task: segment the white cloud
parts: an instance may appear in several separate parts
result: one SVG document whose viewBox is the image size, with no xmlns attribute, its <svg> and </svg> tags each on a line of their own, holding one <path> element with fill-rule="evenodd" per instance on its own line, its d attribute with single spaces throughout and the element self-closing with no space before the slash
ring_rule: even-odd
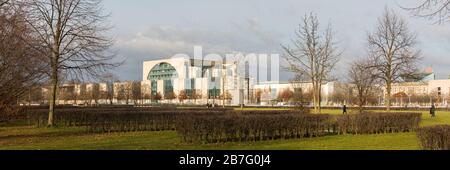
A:
<svg viewBox="0 0 450 170">
<path fill-rule="evenodd" d="M 429 21 L 419 18 L 412 17 L 405 11 L 399 8 L 399 4 L 405 6 L 412 6 L 417 3 L 406 0 L 382 0 L 378 1 L 344 0 L 339 1 L 331 0 L 322 0 L 318 1 L 308 0 L 261 1 L 255 0 L 240 2 L 238 6 L 228 1 L 197 1 L 183 4 L 157 0 L 143 2 L 139 1 L 124 4 L 120 1 L 113 2 L 105 1 L 116 5 L 110 6 L 116 17 L 114 22 L 118 27 L 116 31 L 121 33 L 116 44 L 120 56 L 126 56 L 128 59 L 126 64 L 118 70 L 123 79 L 140 79 L 142 61 L 159 58 L 166 58 L 179 53 L 192 53 L 194 46 L 199 45 L 204 47 L 204 53 L 217 53 L 221 54 L 239 51 L 245 53 L 281 53 L 280 44 L 289 44 L 289 40 L 306 12 L 316 12 L 323 26 L 329 20 L 337 34 L 336 39 L 340 48 L 345 50 L 335 74 L 345 77 L 348 64 L 358 57 L 365 57 L 366 37 L 366 32 L 372 32 L 376 25 L 376 18 L 381 15 L 386 6 L 396 11 L 411 24 L 411 31 L 417 32 L 419 43 L 417 47 L 422 50 L 425 57 L 420 66 L 434 65 L 436 71 L 448 74 L 449 56 L 450 30 L 447 25 L 430 25 Z"/>
<path fill-rule="evenodd" d="M 270 52 L 270 49 L 278 49 L 279 45 L 273 37 L 276 37 L 271 33 L 261 30 L 257 23 L 250 23 L 239 26 L 237 23 L 234 31 L 230 31 L 216 30 L 217 31 L 194 29 L 180 28 L 168 26 L 154 26 L 149 28 L 130 37 L 124 37 L 117 39 L 115 47 L 118 49 L 121 56 L 125 56 L 127 59 L 126 63 L 118 69 L 124 79 L 132 78 L 138 80 L 141 76 L 136 75 L 140 70 L 143 61 L 152 59 L 169 58 L 179 53 L 192 55 L 194 51 L 194 46 L 203 46 L 203 55 L 213 53 L 223 55 L 233 53 L 260 53 L 265 52 L 278 53 L 274 50 Z"/>
</svg>

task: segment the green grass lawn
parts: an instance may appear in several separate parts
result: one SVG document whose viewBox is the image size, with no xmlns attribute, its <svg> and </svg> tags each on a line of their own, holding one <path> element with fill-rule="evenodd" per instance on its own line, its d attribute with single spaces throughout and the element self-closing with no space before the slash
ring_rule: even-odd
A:
<svg viewBox="0 0 450 170">
<path fill-rule="evenodd" d="M 197 144 L 185 144 L 181 142 L 176 132 L 172 131 L 156 132 L 142 132 L 122 133 L 100 134 L 88 134 L 81 128 L 37 128 L 28 126 L 23 122 L 13 122 L 15 123 L 0 124 L 0 150 L 103 150 L 101 149 L 110 150 L 250 150 L 248 149 L 263 150 L 355 150 L 415 150 L 420 149 L 419 142 L 415 133 L 399 133 L 372 135 L 341 135 L 312 138 L 308 138 L 296 140 L 283 140 L 243 143 L 234 143 L 203 145 Z M 450 112 L 438 112 L 436 118 L 431 118 L 427 112 L 424 112 L 423 120 L 421 126 L 427 126 L 441 124 L 450 124 Z M 340 114 L 340 110 L 324 110 L 323 113 Z"/>
</svg>

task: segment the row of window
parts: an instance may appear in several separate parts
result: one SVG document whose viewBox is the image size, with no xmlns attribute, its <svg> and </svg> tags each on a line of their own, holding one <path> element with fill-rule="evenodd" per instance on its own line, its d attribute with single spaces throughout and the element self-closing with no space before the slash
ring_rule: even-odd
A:
<svg viewBox="0 0 450 170">
<path fill-rule="evenodd" d="M 395 87 L 391 90 L 395 93 L 404 92 L 406 92 L 410 94 L 422 94 L 427 93 L 427 88 L 425 87 Z M 443 88 L 439 87 L 436 89 L 439 96 L 440 95 L 442 94 L 442 89 Z M 450 89 L 449 90 L 450 92 Z"/>
</svg>

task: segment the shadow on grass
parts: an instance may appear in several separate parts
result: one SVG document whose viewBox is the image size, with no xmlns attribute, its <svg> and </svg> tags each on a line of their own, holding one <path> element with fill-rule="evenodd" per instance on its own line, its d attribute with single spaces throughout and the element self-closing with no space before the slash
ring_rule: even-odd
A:
<svg viewBox="0 0 450 170">
<path fill-rule="evenodd" d="M 32 134 L 7 134 L 3 136 L 0 136 L 0 141 L 5 140 L 15 140 L 20 139 L 39 138 L 58 137 L 80 136 L 82 136 L 88 135 L 86 132 L 79 130 L 74 129 L 69 131 L 68 130 L 58 131 L 62 129 L 58 128 L 39 128 L 27 126 L 25 127 L 26 126 L 23 127 L 17 127 L 20 128 L 29 128 L 38 131 L 40 131 L 44 129 L 49 130 L 54 130 L 56 131 L 47 132 L 43 132 Z M 0 132 L 4 131 L 2 132 L 8 131 L 8 129 L 0 129 Z M 18 126 L 13 126 L 16 127 Z"/>
<path fill-rule="evenodd" d="M 19 126 L 25 126 L 29 125 L 28 121 L 26 120 L 12 120 L 14 121 L 0 122 L 0 128 L 16 127 Z"/>
</svg>

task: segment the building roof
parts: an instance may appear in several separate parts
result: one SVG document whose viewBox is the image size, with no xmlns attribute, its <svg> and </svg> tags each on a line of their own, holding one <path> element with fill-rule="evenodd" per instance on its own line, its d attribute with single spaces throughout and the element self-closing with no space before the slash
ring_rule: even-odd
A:
<svg viewBox="0 0 450 170">
<path fill-rule="evenodd" d="M 426 82 L 437 79 L 436 78 L 436 76 L 432 68 L 431 67 L 427 67 L 423 72 L 419 72 L 412 75 L 404 76 L 402 76 L 403 82 Z"/>
</svg>

